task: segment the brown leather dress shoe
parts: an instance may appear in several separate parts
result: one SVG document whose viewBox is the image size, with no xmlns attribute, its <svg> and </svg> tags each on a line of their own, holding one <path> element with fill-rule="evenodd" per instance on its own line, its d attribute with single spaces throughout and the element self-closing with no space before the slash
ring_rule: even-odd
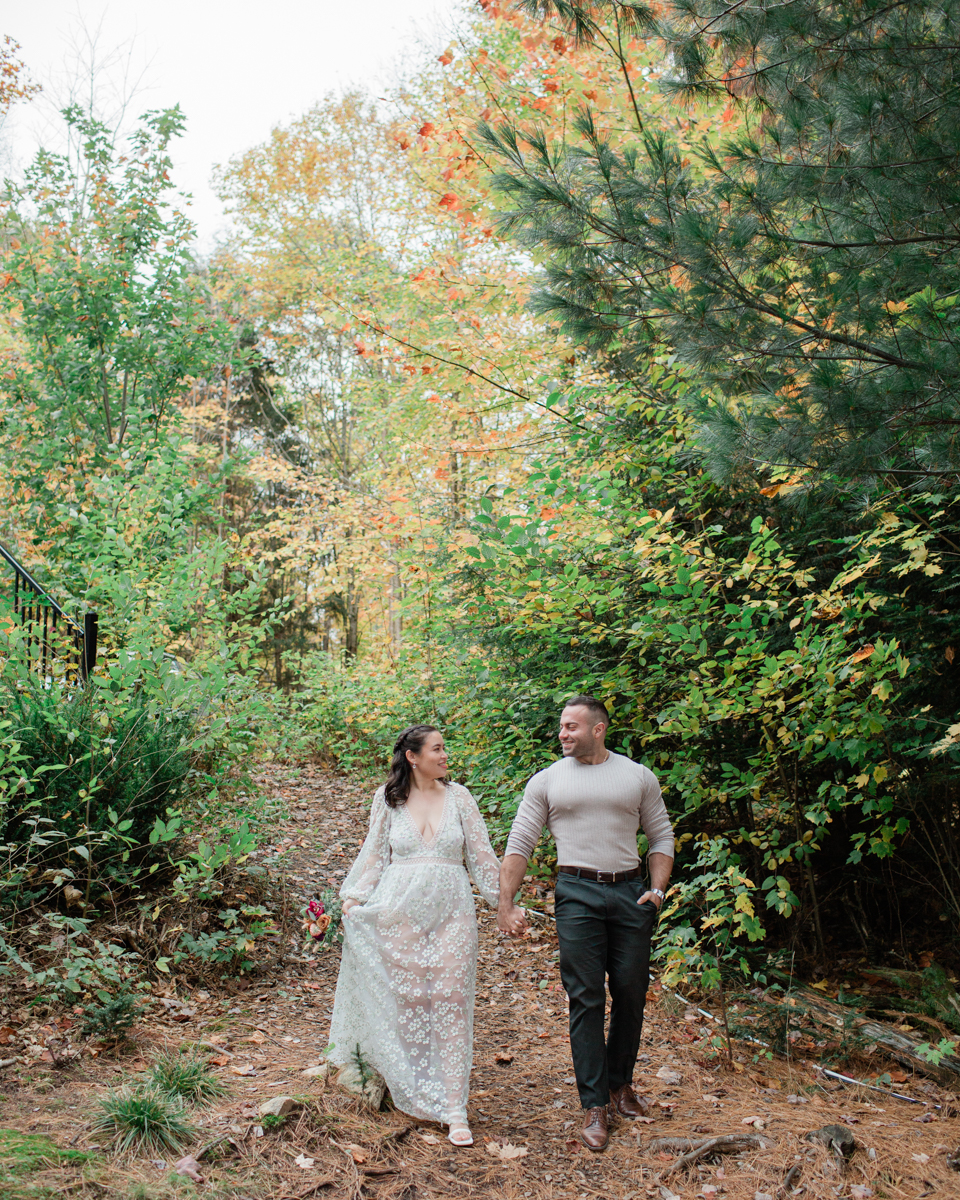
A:
<svg viewBox="0 0 960 1200">
<path fill-rule="evenodd" d="M 637 1095 L 631 1084 L 626 1084 L 611 1093 L 611 1103 L 617 1113 L 631 1119 L 647 1115 L 649 1108 L 649 1103 L 643 1098 Z"/>
<path fill-rule="evenodd" d="M 592 1151 L 598 1152 L 604 1150 L 608 1143 L 609 1134 L 608 1129 L 608 1114 L 606 1106 L 591 1108 L 584 1111 L 583 1123 L 580 1135 L 581 1141 Z"/>
</svg>

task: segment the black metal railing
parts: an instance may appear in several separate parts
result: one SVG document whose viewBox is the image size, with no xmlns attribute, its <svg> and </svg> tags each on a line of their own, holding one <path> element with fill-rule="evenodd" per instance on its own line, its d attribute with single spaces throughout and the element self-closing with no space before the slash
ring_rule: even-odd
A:
<svg viewBox="0 0 960 1200">
<path fill-rule="evenodd" d="M 97 651 L 98 617 L 96 613 L 89 612 L 84 615 L 82 624 L 69 616 L 11 553 L 0 544 L 0 572 L 4 562 L 13 572 L 12 584 L 3 590 L 0 606 L 0 619 L 5 618 L 8 626 L 19 625 L 26 632 L 22 643 L 28 659 L 45 679 L 52 671 L 54 660 L 62 661 L 66 676 L 75 673 L 82 685 L 96 663 Z"/>
</svg>

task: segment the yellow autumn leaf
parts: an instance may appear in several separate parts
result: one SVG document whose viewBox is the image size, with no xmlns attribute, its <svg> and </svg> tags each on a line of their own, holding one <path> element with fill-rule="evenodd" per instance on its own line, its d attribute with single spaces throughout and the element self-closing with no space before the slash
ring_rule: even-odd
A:
<svg viewBox="0 0 960 1200">
<path fill-rule="evenodd" d="M 701 928 L 705 929 L 723 925 L 725 922 L 725 916 L 714 914 L 707 917 L 701 922 Z"/>
<path fill-rule="evenodd" d="M 756 914 L 750 896 L 746 893 L 742 893 L 736 897 L 735 906 L 735 910 L 746 914 L 752 917 Z"/>
</svg>

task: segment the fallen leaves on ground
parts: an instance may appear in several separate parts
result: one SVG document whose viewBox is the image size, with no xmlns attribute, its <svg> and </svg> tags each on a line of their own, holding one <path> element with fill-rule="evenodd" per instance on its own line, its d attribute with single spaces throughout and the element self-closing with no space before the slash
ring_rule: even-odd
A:
<svg viewBox="0 0 960 1200">
<path fill-rule="evenodd" d="M 190 1155 L 186 1155 L 179 1160 L 173 1167 L 173 1172 L 186 1177 L 199 1184 L 204 1183 L 204 1178 L 202 1174 L 200 1165 L 194 1156 Z"/>
<path fill-rule="evenodd" d="M 486 1147 L 487 1153 L 504 1161 L 508 1161 L 518 1159 L 525 1156 L 530 1152 L 528 1146 L 516 1146 L 509 1142 L 501 1142 L 492 1141 Z"/>
<path fill-rule="evenodd" d="M 540 1200 L 569 1200 L 573 1196 L 668 1200 L 676 1195 L 655 1176 L 680 1153 L 647 1149 L 659 1135 L 696 1140 L 717 1136 L 749 1137 L 764 1123 L 766 1148 L 726 1159 L 726 1168 L 703 1167 L 714 1178 L 686 1179 L 681 1196 L 718 1200 L 754 1200 L 755 1193 L 774 1195 L 798 1152 L 804 1156 L 802 1184 L 810 1198 L 832 1197 L 838 1182 L 834 1152 L 801 1140 L 812 1127 L 853 1117 L 864 1148 L 852 1160 L 861 1182 L 846 1184 L 846 1200 L 873 1200 L 892 1171 L 903 1195 L 921 1195 L 928 1179 L 945 1196 L 958 1178 L 951 1153 L 958 1139 L 948 1131 L 957 1100 L 875 1055 L 869 1071 L 891 1070 L 898 1089 L 926 1102 L 928 1111 L 870 1093 L 881 1108 L 859 1103 L 857 1089 L 825 1084 L 806 1060 L 751 1062 L 751 1048 L 735 1045 L 733 1069 L 718 1055 L 693 1008 L 684 1009 L 656 983 L 650 990 L 636 1084 L 649 1101 L 651 1115 L 632 1122 L 614 1120 L 608 1152 L 594 1156 L 578 1141 L 579 1107 L 566 1034 L 567 1014 L 553 955 L 558 943 L 550 926 L 528 942 L 501 939 L 492 915 L 479 905 L 478 992 L 493 1003 L 477 1007 L 475 1087 L 468 1100 L 477 1146 L 455 1154 L 438 1126 L 414 1122 L 395 1112 L 367 1113 L 320 1074 L 303 1077 L 325 1048 L 340 953 L 334 944 L 316 954 L 299 944 L 263 972 L 201 990 L 178 980 L 158 983 L 149 1017 L 134 1030 L 140 1055 L 151 1061 L 158 1050 L 178 1047 L 190 1032 L 173 1017 L 187 1007 L 196 1013 L 189 1042 L 199 1041 L 233 1092 L 203 1113 L 205 1141 L 228 1131 L 236 1136 L 202 1164 L 206 1190 L 222 1192 L 243 1172 L 243 1193 L 251 1200 L 347 1200 L 362 1175 L 364 1195 L 425 1200 L 511 1196 Z M 367 830 L 369 790 L 317 767 L 274 769 L 260 778 L 265 790 L 281 783 L 292 813 L 301 800 L 296 839 L 274 837 L 283 854 L 256 853 L 272 879 L 281 871 L 304 902 L 319 889 L 336 887 Z M 5 1123 L 43 1123 L 63 1146 L 77 1133 L 79 1111 L 53 1109 L 40 1083 L 62 1074 L 35 1065 L 25 1066 Z M 99 1092 L 142 1068 L 144 1060 L 89 1046 L 86 1082 L 78 1082 L 76 1097 L 90 1111 Z M 45 1038 L 67 1026 L 33 1018 L 25 990 L 13 1000 L 0 996 L 0 1044 L 36 1041 L 37 1058 Z M 153 1195 L 161 1166 L 145 1160 L 103 1166 L 103 1184 L 125 1195 L 136 1184 Z M 258 1128 L 260 1106 L 296 1078 L 302 1102 L 298 1117 L 270 1130 Z M 72 1195 L 78 1168 L 63 1168 L 50 1194 Z M 344 847 L 343 861 L 328 866 L 322 861 L 335 843 Z M 818 1048 L 812 1042 L 803 1057 L 815 1061 Z M 352 1147 L 368 1157 L 359 1165 Z M 256 899 L 236 892 L 236 902 Z M 90 1133 L 78 1148 L 89 1149 Z"/>
</svg>

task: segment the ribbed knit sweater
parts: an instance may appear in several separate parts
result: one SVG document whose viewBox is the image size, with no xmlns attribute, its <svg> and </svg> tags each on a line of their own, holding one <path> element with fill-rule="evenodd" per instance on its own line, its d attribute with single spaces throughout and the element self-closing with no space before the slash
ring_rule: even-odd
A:
<svg viewBox="0 0 960 1200">
<path fill-rule="evenodd" d="M 562 758 L 530 778 L 510 833 L 505 854 L 519 854 L 529 859 L 545 826 L 555 839 L 559 864 L 603 871 L 628 871 L 638 866 L 637 835 L 641 826 L 648 841 L 648 852 L 674 856 L 674 835 L 657 780 L 650 769 L 612 751 L 604 764 L 583 764 L 573 756 Z"/>
</svg>

